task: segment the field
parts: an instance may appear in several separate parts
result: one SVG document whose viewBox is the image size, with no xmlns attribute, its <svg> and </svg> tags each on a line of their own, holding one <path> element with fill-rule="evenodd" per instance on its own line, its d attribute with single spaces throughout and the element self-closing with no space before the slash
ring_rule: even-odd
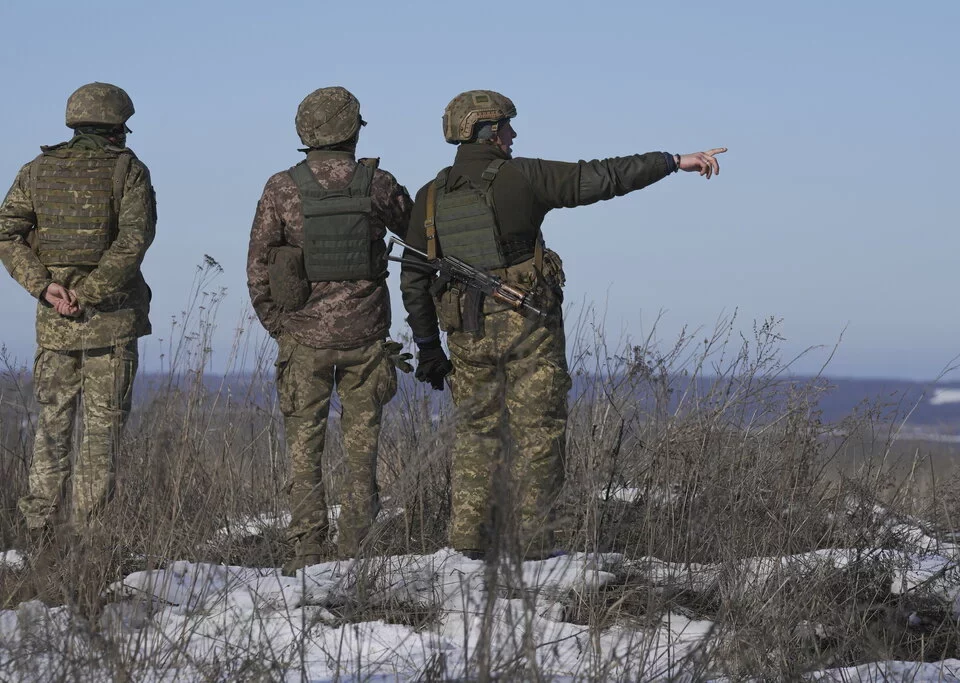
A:
<svg viewBox="0 0 960 683">
<path fill-rule="evenodd" d="M 137 405 L 123 441 L 117 496 L 102 515 L 102 524 L 62 547 L 54 560 L 33 566 L 11 551 L 0 566 L 0 680 L 635 680 L 948 679 L 960 675 L 960 627 L 955 601 L 960 589 L 956 445 L 898 438 L 910 407 L 888 396 L 869 401 L 840 421 L 823 421 L 817 403 L 831 389 L 826 378 L 795 379 L 780 357 L 776 320 L 759 323 L 746 340 L 725 326 L 708 335 L 683 336 L 667 346 L 611 344 L 582 315 L 569 350 L 578 389 L 571 398 L 565 485 L 561 505 L 563 558 L 521 563 L 514 540 L 504 530 L 495 560 L 473 562 L 444 547 L 449 507 L 449 456 L 457 415 L 448 401 L 407 380 L 386 413 L 379 463 L 383 511 L 363 558 L 312 566 L 294 578 L 281 577 L 287 468 L 272 381 L 271 345 L 254 336 L 255 321 L 238 333 L 231 363 L 245 372 L 212 377 L 204 371 L 220 298 L 201 271 L 195 302 L 164 341 L 164 372 L 140 379 Z M 27 541 L 15 503 L 24 491 L 35 413 L 26 369 L 7 359 L 0 397 L 0 532 L 4 548 L 23 549 Z M 327 480 L 334 505 L 342 453 L 336 427 L 327 435 Z M 510 509 L 498 495 L 497 510 Z"/>
</svg>

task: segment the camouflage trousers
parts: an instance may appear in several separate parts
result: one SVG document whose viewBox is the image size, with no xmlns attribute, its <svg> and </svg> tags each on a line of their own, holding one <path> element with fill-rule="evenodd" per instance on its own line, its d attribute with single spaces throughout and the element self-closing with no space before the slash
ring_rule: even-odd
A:
<svg viewBox="0 0 960 683">
<path fill-rule="evenodd" d="M 452 501 L 450 543 L 456 549 L 487 549 L 492 512 L 516 535 L 522 552 L 532 558 L 548 551 L 554 546 L 554 503 L 564 480 L 565 435 L 567 415 L 567 395 L 571 385 L 565 357 L 565 339 L 559 305 L 545 324 L 533 322 L 488 300 L 482 336 L 455 331 L 447 336 L 454 372 L 451 376 L 451 387 L 458 414 L 452 468 Z"/>
<path fill-rule="evenodd" d="M 136 340 L 122 345 L 84 351 L 56 351 L 38 348 L 33 373 L 34 392 L 40 409 L 29 477 L 29 493 L 18 502 L 29 528 L 38 529 L 56 524 L 63 515 L 62 506 L 65 495 L 71 499 L 70 520 L 81 527 L 114 494 L 120 435 L 131 408 L 132 387 L 138 364 L 138 352 Z M 78 406 L 82 407 L 82 436 L 75 462 L 71 464 L 72 443 Z"/>
<path fill-rule="evenodd" d="M 340 505 L 338 554 L 342 556 L 354 556 L 379 511 L 379 493 L 376 475 L 376 462 L 383 407 L 397 392 L 396 371 L 382 340 L 353 350 L 317 349 L 300 344 L 288 336 L 281 336 L 277 364 L 277 390 L 284 421 L 287 450 L 291 465 L 289 499 L 292 517 L 288 533 L 300 556 L 314 556 L 319 561 L 329 524 L 323 468 L 323 455 L 331 397 L 335 386 L 341 403 L 341 424 L 345 454 L 343 487 L 338 496 Z"/>
</svg>

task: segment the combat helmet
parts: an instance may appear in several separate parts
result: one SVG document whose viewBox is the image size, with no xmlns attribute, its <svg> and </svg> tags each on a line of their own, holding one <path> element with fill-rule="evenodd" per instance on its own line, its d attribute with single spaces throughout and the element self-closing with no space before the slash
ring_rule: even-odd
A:
<svg viewBox="0 0 960 683">
<path fill-rule="evenodd" d="M 94 82 L 80 87 L 70 95 L 67 101 L 65 121 L 67 126 L 71 128 L 87 125 L 125 126 L 126 122 L 135 112 L 134 106 L 130 97 L 124 90 L 114 85 L 106 83 Z"/>
<path fill-rule="evenodd" d="M 356 97 L 343 87 L 334 86 L 315 90 L 302 100 L 298 108 L 295 121 L 297 133 L 305 146 L 312 148 L 327 146 L 350 140 L 364 123 L 360 115 L 360 105 Z"/>
<path fill-rule="evenodd" d="M 462 93 L 453 98 L 444 110 L 443 121 L 444 137 L 448 143 L 457 144 L 474 141 L 478 126 L 485 123 L 493 124 L 495 133 L 497 124 L 502 120 L 515 117 L 517 112 L 514 104 L 509 98 L 497 92 L 488 90 L 470 90 Z"/>
</svg>

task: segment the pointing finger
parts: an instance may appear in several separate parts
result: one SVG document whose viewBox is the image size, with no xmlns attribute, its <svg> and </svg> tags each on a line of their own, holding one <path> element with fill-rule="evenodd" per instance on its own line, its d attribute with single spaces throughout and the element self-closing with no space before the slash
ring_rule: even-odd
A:
<svg viewBox="0 0 960 683">
<path fill-rule="evenodd" d="M 726 152 L 728 149 L 724 147 L 720 148 L 714 148 L 704 153 L 708 155 L 712 157 L 712 156 Z"/>
</svg>

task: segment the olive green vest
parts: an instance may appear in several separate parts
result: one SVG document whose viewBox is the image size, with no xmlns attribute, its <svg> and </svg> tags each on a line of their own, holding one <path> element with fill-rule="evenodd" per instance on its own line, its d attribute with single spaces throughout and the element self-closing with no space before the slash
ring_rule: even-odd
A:
<svg viewBox="0 0 960 683">
<path fill-rule="evenodd" d="M 321 186 L 305 161 L 292 168 L 289 174 L 298 187 L 302 204 L 304 240 L 303 247 L 305 271 L 310 282 L 335 281 L 371 280 L 385 277 L 387 268 L 386 251 L 383 239 L 374 239 L 369 217 L 372 210 L 371 186 L 379 160 L 361 159 L 349 184 L 344 189 L 326 189 Z"/>
<path fill-rule="evenodd" d="M 436 197 L 435 224 L 437 236 L 443 255 L 456 257 L 477 268 L 486 269 L 504 268 L 509 265 L 504 252 L 492 201 L 491 186 L 505 159 L 496 159 L 482 172 L 480 187 L 475 186 L 471 183 L 464 183 L 452 188 L 447 187 L 449 167 L 442 170 L 435 179 Z"/>
<path fill-rule="evenodd" d="M 36 251 L 40 262 L 46 266 L 95 266 L 115 238 L 120 205 L 127 173 L 134 155 L 128 150 L 113 148 L 89 150 L 58 146 L 44 149 L 31 167 L 31 195 L 36 217 Z"/>
</svg>

